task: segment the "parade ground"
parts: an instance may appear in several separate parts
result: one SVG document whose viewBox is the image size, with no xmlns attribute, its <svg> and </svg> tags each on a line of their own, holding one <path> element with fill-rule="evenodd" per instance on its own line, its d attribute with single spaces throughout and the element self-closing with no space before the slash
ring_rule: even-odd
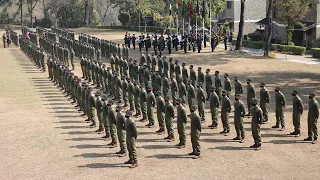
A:
<svg viewBox="0 0 320 180">
<path fill-rule="evenodd" d="M 228 136 L 221 135 L 222 125 L 219 114 L 219 122 L 218 129 L 209 129 L 207 125 L 211 125 L 211 116 L 208 101 L 206 105 L 206 122 L 202 123 L 201 142 L 202 157 L 196 160 L 187 154 L 191 152 L 190 131 L 190 118 L 187 125 L 187 143 L 185 149 L 177 149 L 174 145 L 178 143 L 178 135 L 176 127 L 176 119 L 174 120 L 175 134 L 175 142 L 168 142 L 163 139 L 166 135 L 159 135 L 154 132 L 159 129 L 156 117 L 156 128 L 146 128 L 144 123 L 139 122 L 135 117 L 138 130 L 137 151 L 139 166 L 133 169 L 124 164 L 128 157 L 119 158 L 115 153 L 119 151 L 119 147 L 111 149 L 106 146 L 109 142 L 102 139 L 89 125 L 64 94 L 49 80 L 47 72 L 43 73 L 16 47 L 12 44 L 9 48 L 4 49 L 1 41 L 0 54 L 0 75 L 1 79 L 0 104 L 0 160 L 0 179 L 115 179 L 119 180 L 124 179 L 234 179 L 320 179 L 319 167 L 320 163 L 320 143 L 313 145 L 309 142 L 302 141 L 307 135 L 308 92 L 315 92 L 317 101 L 320 96 L 320 65 L 286 60 L 266 58 L 241 52 L 231 52 L 218 48 L 212 53 L 209 46 L 200 53 L 192 52 L 185 54 L 180 50 L 169 56 L 167 50 L 162 54 L 180 62 L 185 62 L 188 66 L 192 64 L 197 68 L 201 66 L 204 73 L 207 68 L 211 69 L 212 76 L 215 70 L 219 70 L 221 75 L 228 73 L 233 83 L 234 76 L 238 76 L 244 87 L 244 94 L 246 94 L 246 79 L 251 78 L 256 90 L 256 96 L 259 100 L 259 82 L 265 82 L 271 97 L 271 102 L 269 106 L 269 124 L 263 124 L 261 129 L 262 143 L 262 149 L 258 151 L 249 148 L 253 143 L 251 132 L 251 118 L 244 118 L 246 137 L 244 144 L 232 140 L 236 135 L 233 122 L 233 112 L 230 113 L 230 121 L 231 131 Z M 285 119 L 286 127 L 285 132 L 270 128 L 275 124 L 275 105 L 274 90 L 276 86 L 281 86 L 286 99 Z M 287 135 L 293 131 L 292 118 L 292 99 L 291 92 L 295 89 L 299 91 L 305 110 L 301 118 L 301 137 Z M 125 31 L 106 30 L 81 28 L 74 31 L 88 34 L 101 38 L 122 43 Z M 130 50 L 130 56 L 137 61 L 140 54 L 137 47 L 136 50 Z M 81 76 L 80 60 L 76 59 L 75 75 Z M 231 94 L 231 100 L 234 101 L 234 85 Z M 108 66 L 108 60 L 102 59 Z M 245 95 L 243 101 L 247 107 Z M 299 59 L 299 55 L 294 58 Z"/>
</svg>

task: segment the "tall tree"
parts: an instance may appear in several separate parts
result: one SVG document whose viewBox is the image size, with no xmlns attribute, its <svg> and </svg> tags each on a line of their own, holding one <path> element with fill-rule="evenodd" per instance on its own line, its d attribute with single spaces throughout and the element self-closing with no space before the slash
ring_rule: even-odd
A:
<svg viewBox="0 0 320 180">
<path fill-rule="evenodd" d="M 239 29 L 236 43 L 236 47 L 235 50 L 241 50 L 242 48 L 242 40 L 243 32 L 244 24 L 244 20 L 245 4 L 245 0 L 241 0 L 241 7 L 240 18 Z"/>
<path fill-rule="evenodd" d="M 30 26 L 33 27 L 33 13 L 36 6 L 39 1 L 40 3 L 40 0 L 26 0 L 27 6 L 27 10 L 30 17 Z"/>
<path fill-rule="evenodd" d="M 48 0 L 46 8 L 47 8 L 48 15 L 50 20 L 53 25 L 54 23 L 54 26 L 58 27 L 58 21 L 59 19 L 58 14 L 61 8 L 62 8 L 68 4 L 69 3 L 65 0 Z"/>
<path fill-rule="evenodd" d="M 271 40 L 272 33 L 271 29 L 272 31 L 272 14 L 273 4 L 273 0 L 269 0 L 268 4 L 267 15 L 266 13 L 266 18 L 268 22 L 265 26 L 266 26 L 265 30 L 264 45 L 264 56 L 268 56 L 269 54 L 269 44 Z"/>
<path fill-rule="evenodd" d="M 289 0 L 291 1 L 285 0 L 276 0 L 274 4 L 274 5 L 276 9 L 277 17 L 277 21 L 280 21 L 278 22 L 288 25 L 286 26 L 287 36 L 287 41 L 288 45 L 292 40 L 292 30 L 294 29 L 294 25 L 298 24 L 302 24 L 299 22 L 303 19 L 310 8 L 310 3 L 315 3 L 319 0 Z"/>
</svg>

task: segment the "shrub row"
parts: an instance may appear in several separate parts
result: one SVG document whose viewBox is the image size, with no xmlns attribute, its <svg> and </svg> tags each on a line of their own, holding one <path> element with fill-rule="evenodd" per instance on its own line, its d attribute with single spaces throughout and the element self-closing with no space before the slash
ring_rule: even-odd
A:
<svg viewBox="0 0 320 180">
<path fill-rule="evenodd" d="M 312 56 L 315 58 L 320 58 L 320 48 L 312 48 L 311 51 Z"/>
<path fill-rule="evenodd" d="M 245 47 L 255 49 L 262 49 L 264 46 L 264 42 L 262 41 L 255 41 L 247 40 L 243 40 L 242 43 L 243 47 Z M 236 44 L 236 40 L 233 40 L 233 44 L 235 45 Z"/>
<path fill-rule="evenodd" d="M 287 52 L 294 55 L 301 55 L 305 54 L 306 50 L 306 48 L 301 46 L 294 46 L 286 45 L 276 44 L 272 44 L 271 49 L 274 50 L 281 52 Z"/>
</svg>

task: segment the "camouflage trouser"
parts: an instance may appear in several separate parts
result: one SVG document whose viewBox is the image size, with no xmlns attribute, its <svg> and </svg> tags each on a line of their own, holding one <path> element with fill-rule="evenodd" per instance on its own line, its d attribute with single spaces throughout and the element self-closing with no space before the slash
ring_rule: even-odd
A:
<svg viewBox="0 0 320 180">
<path fill-rule="evenodd" d="M 116 124 L 114 123 L 109 122 L 110 131 L 112 142 L 113 143 L 117 143 L 118 139 L 117 135 L 117 131 Z"/>
<path fill-rule="evenodd" d="M 255 144 L 256 144 L 260 145 L 261 143 L 260 127 L 262 125 L 253 123 L 251 124 L 252 134 L 252 135 L 254 139 Z"/>
<path fill-rule="evenodd" d="M 226 132 L 229 132 L 230 131 L 229 118 L 229 114 L 230 113 L 226 112 L 221 111 L 221 118 L 223 126 L 223 130 Z"/>
<path fill-rule="evenodd" d="M 136 139 L 133 137 L 129 138 L 126 138 L 128 153 L 129 151 L 129 159 L 131 160 L 135 160 L 137 159 L 136 150 Z"/>
<path fill-rule="evenodd" d="M 243 139 L 245 138 L 245 132 L 243 126 L 243 118 L 241 117 L 235 117 L 234 120 L 235 129 L 237 134 L 237 137 Z"/>
<path fill-rule="evenodd" d="M 311 116 L 310 118 L 308 114 L 308 135 L 310 137 L 314 136 L 314 140 L 317 140 L 318 134 L 317 123 L 317 119 L 312 117 Z"/>
<path fill-rule="evenodd" d="M 117 133 L 120 146 L 121 150 L 126 150 L 126 146 L 125 135 L 125 131 L 121 129 L 117 129 Z"/>
<path fill-rule="evenodd" d="M 218 125 L 218 108 L 210 108 L 212 119 L 212 125 L 218 126 L 216 125 Z"/>
<path fill-rule="evenodd" d="M 185 145 L 186 143 L 186 135 L 185 130 L 186 124 L 184 123 L 178 123 L 177 126 L 179 136 L 179 140 L 181 145 Z"/>
<path fill-rule="evenodd" d="M 200 143 L 200 132 L 192 132 L 191 130 L 191 140 L 193 152 L 196 154 L 200 154 L 201 150 Z"/>
<path fill-rule="evenodd" d="M 169 138 L 170 137 L 174 137 L 173 122 L 171 117 L 165 117 L 166 128 L 168 133 Z"/>
</svg>

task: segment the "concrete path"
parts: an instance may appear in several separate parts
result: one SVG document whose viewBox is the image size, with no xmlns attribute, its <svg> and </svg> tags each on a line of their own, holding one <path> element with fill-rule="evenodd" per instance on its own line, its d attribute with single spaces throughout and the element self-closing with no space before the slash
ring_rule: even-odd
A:
<svg viewBox="0 0 320 180">
<path fill-rule="evenodd" d="M 277 53 L 271 52 L 275 54 L 276 54 L 276 58 L 277 60 L 281 60 L 293 62 L 308 64 L 320 64 L 320 59 L 314 58 L 310 55 L 302 55 L 304 56 L 293 55 Z M 248 52 L 246 53 L 259 56 L 263 56 L 264 52 L 262 49 L 257 49 L 247 48 L 245 46 L 243 51 Z M 218 47 L 220 48 L 224 48 L 224 46 L 223 44 L 219 44 Z"/>
</svg>

